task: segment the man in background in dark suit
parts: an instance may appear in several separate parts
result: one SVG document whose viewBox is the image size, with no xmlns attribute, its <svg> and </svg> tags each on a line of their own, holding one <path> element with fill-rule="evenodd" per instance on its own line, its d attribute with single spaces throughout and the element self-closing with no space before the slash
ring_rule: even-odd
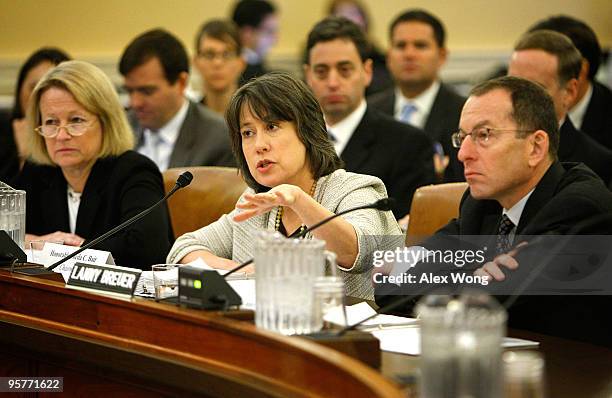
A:
<svg viewBox="0 0 612 398">
<path fill-rule="evenodd" d="M 601 47 L 593 30 L 585 23 L 572 17 L 564 15 L 559 15 L 542 20 L 531 27 L 529 31 L 544 29 L 554 30 L 569 37 L 580 52 L 583 58 L 580 73 L 578 79 L 578 92 L 575 100 L 570 106 L 569 116 L 576 128 L 586 133 L 603 145 L 612 150 L 612 90 L 595 79 L 602 59 Z"/>
<path fill-rule="evenodd" d="M 390 27 L 389 35 L 391 46 L 387 55 L 387 65 L 395 82 L 395 87 L 369 97 L 368 102 L 371 107 L 424 130 L 436 144 L 436 172 L 444 182 L 463 181 L 463 171 L 461 163 L 457 159 L 457 150 L 451 146 L 450 135 L 457 129 L 460 113 L 465 99 L 459 95 L 450 87 L 440 81 L 439 71 L 446 61 L 448 52 L 445 46 L 445 30 L 440 20 L 424 10 L 408 10 L 395 18 Z"/>
<path fill-rule="evenodd" d="M 247 64 L 246 68 L 242 74 L 240 82 L 243 84 L 254 78 L 264 74 L 268 71 L 265 62 L 265 58 L 271 47 L 275 45 L 278 39 L 278 32 L 279 18 L 275 6 L 270 2 L 266 0 L 241 0 L 236 3 L 232 16 L 233 22 L 238 26 L 241 42 L 243 49 L 243 56 Z"/>
<path fill-rule="evenodd" d="M 152 159 L 162 172 L 168 168 L 191 166 L 233 166 L 234 162 L 227 129 L 224 121 L 211 111 L 196 103 L 185 98 L 184 93 L 188 83 L 189 73 L 189 62 L 185 48 L 176 37 L 163 29 L 156 29 L 144 33 L 135 38 L 124 51 L 119 64 L 119 71 L 124 77 L 124 86 L 130 97 L 130 107 L 129 118 L 135 134 L 136 150 Z"/>
<path fill-rule="evenodd" d="M 583 164 L 558 162 L 557 155 L 559 140 L 558 122 L 553 101 L 543 88 L 525 79 L 508 76 L 481 83 L 472 90 L 461 114 L 459 131 L 453 135 L 453 144 L 459 148 L 458 157 L 465 167 L 465 175 L 469 188 L 461 200 L 459 217 L 452 220 L 422 245 L 431 250 L 451 248 L 461 240 L 468 240 L 476 235 L 484 235 L 481 242 L 487 242 L 485 260 L 474 260 L 475 266 L 457 266 L 453 264 L 417 264 L 409 273 L 433 272 L 442 276 L 452 272 L 464 272 L 487 278 L 490 282 L 487 288 L 499 291 L 503 284 L 511 282 L 511 294 L 523 293 L 513 288 L 532 276 L 536 277 L 549 273 L 562 280 L 578 276 L 559 268 L 561 264 L 546 257 L 548 253 L 538 246 L 542 236 L 593 234 L 607 235 L 612 233 L 611 222 L 591 222 L 603 214 L 612 215 L 612 195 L 597 176 Z M 608 316 L 610 301 L 609 296 L 550 295 L 546 296 L 521 296 L 508 307 L 508 326 L 604 344 L 610 344 L 611 320 Z M 377 303 L 384 304 L 394 300 L 393 295 L 419 293 L 437 286 L 405 284 L 400 289 L 388 284 L 377 286 Z M 412 300 L 403 310 L 410 313 L 416 300 Z M 521 242 L 527 242 L 526 246 L 516 249 Z M 546 268 L 537 269 L 543 261 Z"/>
<path fill-rule="evenodd" d="M 329 17 L 315 25 L 308 36 L 307 45 L 308 59 L 304 69 L 307 82 L 321 104 L 330 136 L 338 153 L 349 171 L 377 176 L 385 183 L 389 196 L 396 199 L 394 214 L 398 219 L 408 213 L 414 191 L 420 186 L 432 183 L 434 179 L 432 143 L 422 131 L 414 127 L 398 122 L 387 116 L 368 107 L 365 100 L 365 89 L 372 79 L 372 61 L 366 58 L 367 42 L 363 33 L 356 24 L 343 17 Z"/>
<path fill-rule="evenodd" d="M 578 90 L 578 78 L 582 63 L 582 57 L 567 36 L 547 29 L 528 33 L 522 36 L 515 46 L 509 65 L 508 74 L 530 80 L 542 85 L 552 97 L 560 127 L 559 160 L 569 162 L 583 162 L 594 171 L 608 184 L 612 178 L 612 152 L 581 131 L 575 128 L 570 118 L 566 117 L 569 107 L 575 100 Z"/>
</svg>

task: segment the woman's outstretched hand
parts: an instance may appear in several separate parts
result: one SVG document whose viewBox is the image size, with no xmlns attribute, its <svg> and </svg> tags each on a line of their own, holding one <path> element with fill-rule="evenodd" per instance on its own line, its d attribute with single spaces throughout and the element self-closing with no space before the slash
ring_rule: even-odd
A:
<svg viewBox="0 0 612 398">
<path fill-rule="evenodd" d="M 254 194 L 244 194 L 244 201 L 237 203 L 236 208 L 243 210 L 234 217 L 234 221 L 241 222 L 258 215 L 263 214 L 278 206 L 290 207 L 291 208 L 296 205 L 302 195 L 308 195 L 301 189 L 295 185 L 283 184 L 272 188 L 269 192 Z"/>
</svg>

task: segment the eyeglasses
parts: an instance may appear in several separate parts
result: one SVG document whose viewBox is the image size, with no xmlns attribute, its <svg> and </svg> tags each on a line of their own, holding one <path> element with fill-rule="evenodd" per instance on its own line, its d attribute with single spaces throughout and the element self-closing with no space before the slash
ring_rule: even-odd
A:
<svg viewBox="0 0 612 398">
<path fill-rule="evenodd" d="M 44 137 L 48 138 L 52 138 L 58 135 L 60 130 L 64 128 L 68 134 L 74 137 L 80 136 L 87 132 L 88 128 L 92 125 L 93 121 L 87 121 L 83 121 L 75 122 L 64 125 L 64 126 L 52 124 L 42 125 L 34 129 L 37 133 Z"/>
<path fill-rule="evenodd" d="M 451 139 L 452 144 L 454 148 L 460 148 L 463 142 L 467 136 L 470 136 L 473 142 L 481 147 L 486 145 L 493 134 L 493 132 L 518 132 L 529 133 L 533 130 L 527 130 L 507 129 L 499 128 L 481 127 L 473 130 L 469 133 L 467 133 L 461 130 L 452 134 Z"/>
<path fill-rule="evenodd" d="M 206 50 L 208 51 L 198 52 L 198 57 L 199 57 L 207 61 L 213 61 L 217 58 L 223 61 L 228 61 L 234 59 L 239 55 L 235 52 L 229 51 L 217 52 L 210 50 Z"/>
</svg>

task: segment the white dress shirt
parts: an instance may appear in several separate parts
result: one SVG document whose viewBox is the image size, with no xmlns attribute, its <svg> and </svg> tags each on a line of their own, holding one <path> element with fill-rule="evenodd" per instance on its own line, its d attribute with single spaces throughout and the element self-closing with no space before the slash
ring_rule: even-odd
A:
<svg viewBox="0 0 612 398">
<path fill-rule="evenodd" d="M 67 191 L 67 195 L 69 218 L 69 224 L 70 232 L 74 234 L 76 229 L 76 224 L 82 193 L 78 193 L 74 191 L 70 185 L 68 185 Z"/>
<path fill-rule="evenodd" d="M 520 200 L 513 206 L 509 209 L 503 209 L 502 214 L 506 214 L 507 216 L 514 225 L 514 227 L 508 235 L 509 242 L 513 242 L 517 227 L 518 226 L 525 206 L 529 198 L 535 190 L 533 189 L 528 193 Z"/>
<path fill-rule="evenodd" d="M 572 122 L 577 129 L 581 130 L 587 108 L 591 100 L 593 93 L 593 87 L 590 83 L 587 91 L 583 97 L 569 112 L 569 116 Z"/>
<path fill-rule="evenodd" d="M 336 153 L 340 156 L 358 125 L 361 121 L 366 111 L 367 107 L 365 99 L 362 99 L 360 104 L 351 114 L 341 121 L 332 126 L 331 126 L 326 123 L 328 131 L 333 138 L 333 142 Z"/>
<path fill-rule="evenodd" d="M 157 165 L 161 171 L 165 171 L 169 167 L 170 158 L 172 153 L 182 125 L 186 117 L 189 105 L 188 101 L 184 100 L 183 104 L 179 110 L 171 120 L 157 131 L 153 131 L 149 129 L 144 129 L 143 134 L 143 145 L 138 148 L 137 151 L 153 160 Z"/>
<path fill-rule="evenodd" d="M 417 97 L 410 99 L 406 98 L 397 86 L 395 90 L 395 95 L 394 116 L 396 120 L 402 121 L 401 118 L 402 110 L 406 104 L 412 104 L 415 108 L 410 117 L 409 124 L 419 128 L 423 129 L 425 125 L 437 94 L 440 88 L 440 82 L 436 80 L 432 84 L 432 85 Z"/>
</svg>

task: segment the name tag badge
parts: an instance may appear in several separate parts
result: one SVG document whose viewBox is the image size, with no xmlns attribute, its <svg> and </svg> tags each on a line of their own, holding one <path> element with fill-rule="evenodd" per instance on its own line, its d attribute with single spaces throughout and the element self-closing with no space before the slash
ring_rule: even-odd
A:
<svg viewBox="0 0 612 398">
<path fill-rule="evenodd" d="M 63 275 L 65 281 L 68 281 L 71 271 L 76 262 L 100 265 L 114 265 L 115 263 L 111 253 L 110 252 L 93 249 L 87 249 L 73 258 L 60 265 L 54 271 Z M 79 247 L 65 245 L 47 242 L 38 255 L 38 262 L 44 266 L 48 267 L 58 261 L 79 249 Z"/>
<path fill-rule="evenodd" d="M 72 268 L 67 283 L 68 287 L 102 293 L 124 298 L 128 298 L 132 297 L 142 270 L 116 266 L 88 264 L 80 262 L 76 262 Z"/>
</svg>

